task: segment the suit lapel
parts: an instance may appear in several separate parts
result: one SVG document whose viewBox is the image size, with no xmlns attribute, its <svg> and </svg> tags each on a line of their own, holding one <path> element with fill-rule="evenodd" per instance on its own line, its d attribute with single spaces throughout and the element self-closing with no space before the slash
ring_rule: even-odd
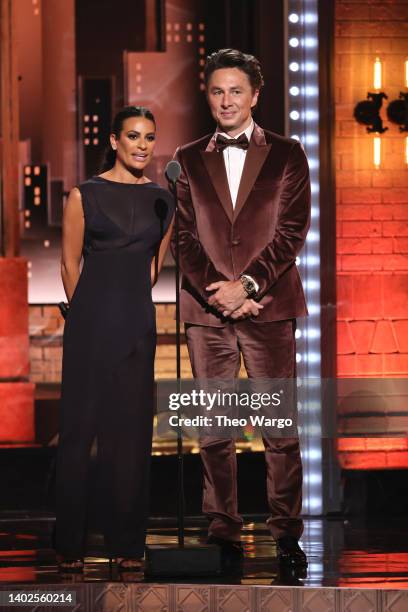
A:
<svg viewBox="0 0 408 612">
<path fill-rule="evenodd" d="M 255 124 L 254 129 L 247 153 L 242 174 L 235 207 L 234 212 L 234 221 L 242 209 L 252 189 L 266 158 L 270 151 L 271 145 L 266 143 L 264 132 L 259 126 Z"/>
<path fill-rule="evenodd" d="M 222 153 L 216 151 L 214 138 L 210 138 L 205 150 L 200 151 L 201 156 L 219 199 L 231 223 L 235 220 L 247 200 L 266 158 L 270 151 L 271 145 L 266 143 L 264 130 L 255 123 L 252 135 L 246 157 L 236 201 L 235 210 L 233 207 L 228 182 L 224 161 Z"/>
<path fill-rule="evenodd" d="M 206 151 L 200 151 L 201 156 L 219 199 L 231 223 L 233 220 L 233 208 L 223 156 L 224 155 L 209 147 L 208 146 Z"/>
</svg>

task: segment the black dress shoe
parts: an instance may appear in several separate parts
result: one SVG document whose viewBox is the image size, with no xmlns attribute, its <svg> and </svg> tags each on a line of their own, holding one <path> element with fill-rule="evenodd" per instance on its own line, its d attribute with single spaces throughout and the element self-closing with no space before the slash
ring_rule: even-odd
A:
<svg viewBox="0 0 408 612">
<path fill-rule="evenodd" d="M 296 538 L 292 536 L 283 536 L 277 540 L 277 549 L 279 565 L 287 567 L 307 567 L 308 564 L 306 556 L 302 549 L 300 547 Z"/>
<path fill-rule="evenodd" d="M 231 556 L 242 558 L 243 556 L 243 549 L 242 545 L 240 541 L 235 541 L 223 539 L 216 536 L 210 535 L 207 539 L 207 544 L 211 544 L 219 546 L 221 550 L 222 555 Z"/>
</svg>

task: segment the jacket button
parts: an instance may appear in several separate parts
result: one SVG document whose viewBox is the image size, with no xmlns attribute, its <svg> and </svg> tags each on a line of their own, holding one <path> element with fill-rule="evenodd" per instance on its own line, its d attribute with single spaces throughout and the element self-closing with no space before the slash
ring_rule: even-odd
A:
<svg viewBox="0 0 408 612">
<path fill-rule="evenodd" d="M 236 239 L 232 240 L 232 246 L 236 246 L 240 244 L 240 239 Z"/>
</svg>

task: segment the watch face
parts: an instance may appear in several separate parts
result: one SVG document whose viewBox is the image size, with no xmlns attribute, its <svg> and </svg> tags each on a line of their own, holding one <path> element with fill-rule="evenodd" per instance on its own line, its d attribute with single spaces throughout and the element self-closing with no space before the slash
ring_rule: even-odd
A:
<svg viewBox="0 0 408 612">
<path fill-rule="evenodd" d="M 255 284 L 252 280 L 245 276 L 242 277 L 242 280 L 244 288 L 248 295 L 249 296 L 254 295 L 252 294 L 256 293 L 256 288 Z"/>
</svg>

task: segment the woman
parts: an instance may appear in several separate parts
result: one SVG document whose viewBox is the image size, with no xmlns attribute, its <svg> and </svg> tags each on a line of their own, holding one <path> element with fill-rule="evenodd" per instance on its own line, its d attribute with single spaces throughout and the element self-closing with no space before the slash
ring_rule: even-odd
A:
<svg viewBox="0 0 408 612">
<path fill-rule="evenodd" d="M 110 169 L 72 189 L 64 210 L 62 249 L 62 278 L 69 305 L 64 334 L 59 446 L 57 460 L 57 501 L 56 548 L 59 567 L 64 571 L 82 571 L 83 564 L 89 464 L 92 442 L 97 437 L 98 463 L 103 481 L 102 501 L 103 505 L 105 545 L 111 557 L 115 557 L 120 570 L 140 570 L 144 549 L 148 504 L 148 486 L 152 435 L 154 362 L 156 340 L 155 311 L 150 291 L 161 268 L 170 237 L 173 203 L 170 194 L 147 178 L 144 172 L 152 158 L 155 144 L 155 121 L 151 112 L 141 107 L 126 107 L 115 117 L 110 138 Z M 85 263 L 80 273 L 81 255 Z"/>
</svg>

